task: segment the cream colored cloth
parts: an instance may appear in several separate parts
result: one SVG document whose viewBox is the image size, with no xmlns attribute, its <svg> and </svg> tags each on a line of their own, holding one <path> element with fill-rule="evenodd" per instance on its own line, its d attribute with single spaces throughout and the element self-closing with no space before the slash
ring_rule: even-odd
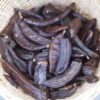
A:
<svg viewBox="0 0 100 100">
<path fill-rule="evenodd" d="M 7 24 L 8 24 L 9 20 L 13 14 L 14 12 L 13 8 L 16 7 L 20 8 L 29 9 L 33 7 L 38 7 L 42 5 L 44 5 L 48 3 L 52 3 L 58 5 L 68 5 L 72 2 L 76 2 L 78 9 L 82 14 L 83 12 L 85 16 L 90 15 L 87 17 L 92 18 L 97 18 L 98 22 L 97 25 L 98 23 L 98 27 L 100 30 L 100 0 L 0 0 L 0 33 L 4 28 Z M 1 95 L 7 100 L 34 100 L 34 99 L 26 94 L 23 93 L 21 89 L 17 89 L 10 84 L 4 77 L 4 75 L 3 77 L 4 72 L 1 66 L 1 63 L 0 66 L 0 95 Z M 98 94 L 99 92 L 100 94 L 100 80 L 99 82 L 92 84 L 85 83 L 85 84 L 81 86 L 73 96 L 65 99 L 66 100 L 92 100 L 94 96 Z M 97 73 L 97 77 L 98 75 L 100 79 L 100 68 L 98 68 Z"/>
</svg>

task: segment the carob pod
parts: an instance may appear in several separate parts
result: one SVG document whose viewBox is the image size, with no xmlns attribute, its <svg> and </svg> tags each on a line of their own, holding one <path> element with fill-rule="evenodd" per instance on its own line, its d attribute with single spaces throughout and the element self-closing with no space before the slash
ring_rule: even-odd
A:
<svg viewBox="0 0 100 100">
<path fill-rule="evenodd" d="M 94 83 L 98 81 L 99 80 L 97 76 L 92 75 L 90 76 L 85 76 L 77 77 L 76 80 L 83 81 L 87 81 L 89 83 Z"/>
<path fill-rule="evenodd" d="M 49 55 L 49 71 L 50 73 L 54 73 L 54 72 L 56 68 L 56 66 L 58 59 L 60 51 L 60 44 L 61 40 L 63 37 L 63 33 L 62 33 L 58 35 L 52 40 L 51 46 L 50 44 Z"/>
<path fill-rule="evenodd" d="M 40 85 L 46 81 L 47 75 L 47 68 L 48 64 L 47 61 L 40 61 L 42 62 L 38 62 L 35 68 L 34 79 L 35 84 L 40 84 Z"/>
<path fill-rule="evenodd" d="M 51 88 L 57 88 L 61 87 L 65 85 L 75 78 L 78 73 L 79 73 L 82 66 L 82 62 L 80 61 L 72 61 L 69 67 L 66 72 L 62 74 L 48 80 L 44 82 L 44 85 Z"/>
<path fill-rule="evenodd" d="M 74 37 L 72 37 L 77 46 L 78 46 L 84 51 L 91 57 L 95 58 L 99 57 L 97 53 L 94 52 L 85 46 L 82 42 L 78 37 L 76 34 Z"/>
<path fill-rule="evenodd" d="M 88 21 L 86 21 L 88 22 L 84 25 L 82 30 L 80 34 L 81 36 L 80 35 L 81 41 L 84 41 L 86 37 L 88 32 L 90 32 L 88 31 L 92 29 L 92 28 L 96 23 L 96 19 L 92 19 Z"/>
<path fill-rule="evenodd" d="M 11 75 L 5 75 L 4 73 L 4 77 L 16 88 L 18 88 L 18 85 L 15 81 Z"/>
<path fill-rule="evenodd" d="M 14 8 L 14 10 L 20 12 L 21 13 L 23 17 L 33 17 L 39 19 L 41 19 L 42 21 L 43 17 L 38 14 L 34 12 L 22 9 L 18 8 Z"/>
<path fill-rule="evenodd" d="M 32 51 L 41 50 L 48 47 L 48 45 L 39 46 L 35 44 L 34 44 L 26 39 L 24 36 L 22 31 L 18 24 L 19 23 L 15 23 L 13 31 L 13 36 L 17 43 L 23 48 L 27 50 Z"/>
<path fill-rule="evenodd" d="M 71 13 L 73 17 L 77 18 L 83 21 L 84 22 L 88 21 L 87 20 L 87 18 L 86 18 L 79 13 L 75 11 L 71 11 L 73 12 Z"/>
<path fill-rule="evenodd" d="M 13 67 L 8 64 L 8 63 L 1 59 L 2 64 L 5 71 L 7 71 L 7 73 L 12 75 L 18 85 L 18 86 L 22 88 L 24 92 L 30 95 L 38 100 L 47 100 L 47 98 L 46 93 L 35 87 L 30 80 L 23 75 L 18 69 L 17 70 L 15 66 L 13 66 Z"/>
<path fill-rule="evenodd" d="M 34 68 L 33 62 L 34 64 L 33 59 L 32 59 L 28 61 L 28 66 L 27 64 L 28 68 L 28 73 L 32 78 L 33 76 L 33 66 Z"/>
<path fill-rule="evenodd" d="M 95 49 L 99 39 L 99 34 L 100 34 L 98 30 L 97 29 L 94 31 L 92 43 L 89 45 L 89 48 L 96 50 Z"/>
<path fill-rule="evenodd" d="M 51 33 L 46 32 L 41 29 L 40 29 L 37 27 L 33 28 L 36 30 L 39 35 L 45 37 L 45 38 L 49 38 L 55 36 L 57 34 Z"/>
<path fill-rule="evenodd" d="M 85 40 L 84 39 L 84 44 L 88 47 L 90 47 L 91 43 L 94 43 L 92 41 L 93 37 L 93 33 L 94 34 L 92 30 L 89 30 L 87 34 L 87 36 Z"/>
<path fill-rule="evenodd" d="M 59 9 L 53 5 L 51 4 L 47 4 L 49 5 L 44 6 L 42 12 L 43 16 L 48 19 L 51 18 L 55 17 L 56 16 L 61 13 L 60 9 Z"/>
<path fill-rule="evenodd" d="M 71 36 L 72 37 L 77 34 L 79 30 L 82 26 L 82 21 L 77 18 L 76 18 L 74 19 L 73 19 L 71 23 L 69 29 L 70 27 L 69 31 Z"/>
<path fill-rule="evenodd" d="M 61 31 L 68 29 L 68 26 L 66 25 L 54 25 L 56 26 L 52 26 L 45 29 L 45 31 L 51 34 L 60 32 Z"/>
<path fill-rule="evenodd" d="M 41 53 L 37 54 L 34 60 L 36 60 L 36 62 L 47 60 L 48 60 L 48 58 L 49 52 L 44 52 L 42 51 Z"/>
<path fill-rule="evenodd" d="M 7 48 L 12 58 L 14 63 L 19 70 L 26 73 L 27 71 L 27 66 L 26 62 L 25 62 L 19 58 L 18 57 L 14 51 L 10 46 L 7 46 Z"/>
<path fill-rule="evenodd" d="M 40 20 L 34 19 L 24 18 L 24 21 L 29 24 L 34 26 L 43 27 L 54 24 L 55 23 L 66 17 L 71 11 L 73 9 L 75 9 L 75 3 L 70 4 L 65 10 L 63 10 L 65 11 L 55 17 L 50 19 L 44 20 Z"/>
<path fill-rule="evenodd" d="M 64 98 L 72 96 L 76 91 L 77 89 L 77 85 L 75 84 L 71 85 L 73 86 L 66 88 L 68 89 L 63 89 L 56 91 L 54 91 L 50 92 L 50 96 L 49 94 L 50 99 L 64 99 Z"/>
<path fill-rule="evenodd" d="M 50 40 L 46 38 L 42 37 L 39 35 L 33 30 L 24 22 L 20 22 L 20 26 L 23 32 L 23 33 L 27 39 L 29 39 L 31 42 L 36 43 L 40 45 L 45 45 L 51 43 L 51 40 Z"/>
<path fill-rule="evenodd" d="M 72 48 L 70 40 L 68 38 L 66 39 L 62 39 L 60 45 L 60 51 L 59 56 L 60 54 L 57 64 L 55 74 L 60 74 L 64 72 L 68 67 L 69 65 L 72 52 Z"/>
<path fill-rule="evenodd" d="M 73 46 L 72 48 L 72 52 L 73 54 L 72 55 L 74 58 L 75 54 L 80 56 L 81 57 L 87 56 L 86 57 L 88 60 L 89 58 L 89 57 L 84 51 L 77 47 Z"/>
<path fill-rule="evenodd" d="M 97 68 L 99 63 L 99 59 L 90 58 L 88 61 L 86 61 L 82 68 L 82 73 L 87 76 L 90 75 L 94 75 L 96 71 L 96 67 Z"/>
<path fill-rule="evenodd" d="M 78 19 L 74 19 L 71 24 L 70 27 L 70 31 L 71 37 L 76 44 L 78 46 L 84 51 L 91 57 L 99 57 L 98 54 L 97 54 L 85 46 L 79 38 L 76 33 L 79 31 L 81 24 L 81 23 Z M 88 25 L 88 27 L 89 27 L 89 26 Z"/>
<path fill-rule="evenodd" d="M 68 15 L 67 17 L 66 17 L 60 21 L 61 26 L 62 25 L 66 25 L 69 26 L 72 20 Z"/>
<path fill-rule="evenodd" d="M 30 51 L 24 49 L 20 47 L 18 47 L 14 49 L 18 57 L 24 60 L 28 60 L 33 59 L 34 55 L 34 53 Z"/>
</svg>

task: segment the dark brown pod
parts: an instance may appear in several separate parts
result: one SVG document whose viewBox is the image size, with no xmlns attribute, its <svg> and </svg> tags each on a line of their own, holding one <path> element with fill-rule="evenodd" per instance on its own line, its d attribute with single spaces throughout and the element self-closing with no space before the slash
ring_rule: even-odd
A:
<svg viewBox="0 0 100 100">
<path fill-rule="evenodd" d="M 18 69 L 17 70 L 15 66 L 11 67 L 13 66 L 11 66 L 7 63 L 1 59 L 2 64 L 5 71 L 7 71 L 7 73 L 12 75 L 14 78 L 19 87 L 21 87 L 25 93 L 29 94 L 30 95 L 38 100 L 47 100 L 47 98 L 46 93 L 35 87 L 30 80 L 23 75 Z"/>
<path fill-rule="evenodd" d="M 86 47 L 78 37 L 77 35 L 73 37 L 72 37 L 77 46 L 78 46 L 91 57 L 95 58 L 99 57 L 97 53 L 93 52 L 93 51 Z"/>
<path fill-rule="evenodd" d="M 16 88 L 18 88 L 18 85 L 13 78 L 13 77 L 10 76 L 12 75 L 4 75 L 5 78 Z"/>
<path fill-rule="evenodd" d="M 35 28 L 34 28 L 40 36 L 42 36 L 46 38 L 49 38 L 55 36 L 57 34 L 45 32 L 37 27 Z"/>
<path fill-rule="evenodd" d="M 18 57 L 14 51 L 9 45 L 7 48 L 12 58 L 14 63 L 17 67 L 17 68 L 23 72 L 27 72 L 27 66 L 26 62 L 25 62 L 19 58 Z"/>
<path fill-rule="evenodd" d="M 57 74 L 61 74 L 62 73 L 67 69 L 69 65 L 72 52 L 72 49 L 70 40 L 68 38 L 66 39 L 62 39 L 60 45 L 60 51 L 59 55 L 60 55 L 58 60 L 56 69 L 55 73 Z"/>
<path fill-rule="evenodd" d="M 48 80 L 44 82 L 44 85 L 48 87 L 54 88 L 58 88 L 63 86 L 68 83 L 75 78 L 75 76 L 79 73 L 82 66 L 82 62 L 72 61 L 70 65 L 68 70 L 64 73 L 55 77 Z M 58 85 L 58 83 L 59 83 L 59 84 Z"/>
<path fill-rule="evenodd" d="M 86 56 L 87 59 L 89 59 L 89 57 L 84 51 L 77 47 L 73 46 L 72 49 L 72 56 L 73 56 L 77 55 L 75 56 L 80 55 L 78 56 L 82 57 Z"/>
<path fill-rule="evenodd" d="M 46 32 L 53 34 L 53 33 L 57 33 L 64 30 L 68 29 L 68 26 L 66 25 L 60 25 L 62 26 L 58 25 L 60 26 L 57 25 L 56 26 L 52 26 L 45 29 Z"/>
<path fill-rule="evenodd" d="M 70 29 L 69 29 L 71 37 L 75 36 L 79 30 L 82 26 L 82 23 L 80 19 L 76 18 L 74 19 L 73 19 L 71 24 L 70 25 Z"/>
<path fill-rule="evenodd" d="M 41 61 L 43 62 L 38 62 L 36 66 L 35 67 L 34 80 L 35 84 L 41 84 L 45 82 L 47 77 L 47 67 L 48 63 L 45 61 Z"/>
<path fill-rule="evenodd" d="M 25 18 L 24 21 L 29 24 L 34 26 L 43 27 L 54 24 L 55 23 L 66 17 L 70 12 L 72 9 L 75 9 L 75 3 L 73 3 L 69 5 L 64 11 L 65 12 L 63 12 L 59 15 L 53 18 L 45 20 L 43 20 L 31 19 Z"/>
<path fill-rule="evenodd" d="M 42 12 L 43 16 L 48 19 L 51 18 L 55 17 L 56 16 L 61 13 L 61 10 L 54 6 L 55 5 L 49 4 L 45 6 L 44 5 Z"/>
<path fill-rule="evenodd" d="M 33 59 L 34 55 L 34 53 L 30 51 L 24 49 L 20 47 L 18 47 L 14 49 L 18 57 L 24 60 L 28 60 Z"/>
<path fill-rule="evenodd" d="M 84 43 L 87 47 L 91 47 L 89 46 L 93 43 L 92 39 L 93 41 L 93 34 L 94 34 L 92 30 L 89 30 L 87 34 L 87 36 L 85 40 L 84 39 Z"/>
<path fill-rule="evenodd" d="M 99 31 L 96 29 L 94 32 L 92 41 L 90 45 L 89 44 L 89 48 L 96 50 L 95 49 L 99 39 Z"/>
<path fill-rule="evenodd" d="M 71 96 L 76 92 L 77 88 L 76 84 L 72 85 L 73 86 L 66 88 L 68 89 L 63 89 L 56 91 L 50 92 L 50 97 L 49 95 L 50 99 L 65 99 L 66 97 L 70 97 Z"/>
<path fill-rule="evenodd" d="M 43 50 L 41 49 L 47 48 L 47 45 L 39 46 L 35 44 L 34 44 L 26 39 L 24 36 L 22 31 L 17 23 L 15 23 L 13 31 L 13 34 L 14 38 L 19 45 L 23 48 L 30 51 Z"/>
<path fill-rule="evenodd" d="M 74 11 L 72 12 L 72 16 L 81 20 L 84 22 L 88 21 L 87 20 L 86 18 L 79 13 Z"/>
<path fill-rule="evenodd" d="M 60 51 L 60 39 L 57 37 L 55 37 L 55 38 L 52 42 L 50 46 L 49 53 L 49 63 L 50 67 L 49 65 L 49 71 L 50 73 L 54 73 L 54 72 L 56 65 L 59 55 Z"/>
<path fill-rule="evenodd" d="M 77 77 L 76 80 L 85 81 L 87 81 L 89 83 L 94 83 L 98 81 L 99 80 L 97 76 L 92 75 L 90 76 L 85 76 Z"/>
<path fill-rule="evenodd" d="M 22 9 L 18 8 L 14 8 L 15 11 L 21 12 L 22 16 L 25 17 L 33 17 L 39 19 L 43 19 L 43 17 L 38 14 L 34 12 Z"/>
<path fill-rule="evenodd" d="M 25 23 L 24 22 L 20 22 L 20 25 L 24 35 L 25 35 L 25 37 L 34 43 L 36 43 L 40 45 L 50 44 L 48 43 L 52 42 L 50 40 L 40 36 L 41 35 L 39 35 L 33 30 Z"/>
</svg>

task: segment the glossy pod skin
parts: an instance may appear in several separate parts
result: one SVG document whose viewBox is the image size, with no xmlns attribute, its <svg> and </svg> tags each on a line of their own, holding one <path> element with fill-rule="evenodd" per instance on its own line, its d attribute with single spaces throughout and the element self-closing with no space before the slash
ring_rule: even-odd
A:
<svg viewBox="0 0 100 100">
<path fill-rule="evenodd" d="M 19 45 L 23 48 L 30 51 L 43 50 L 41 49 L 47 48 L 47 45 L 39 46 L 35 44 L 34 44 L 26 39 L 24 36 L 22 31 L 18 24 L 19 23 L 15 23 L 13 31 L 13 34 L 14 38 Z"/>
<path fill-rule="evenodd" d="M 79 73 L 82 66 L 82 62 L 72 61 L 68 70 L 64 73 L 55 77 L 48 80 L 44 82 L 44 85 L 51 88 L 58 88 L 63 86 L 75 78 L 75 76 Z M 58 85 L 58 83 L 59 83 L 59 84 Z"/>
<path fill-rule="evenodd" d="M 29 24 L 34 26 L 43 27 L 54 24 L 55 23 L 64 18 L 69 14 L 71 10 L 75 8 L 75 3 L 73 3 L 67 7 L 64 12 L 63 12 L 59 15 L 53 18 L 54 19 L 41 20 L 32 19 L 24 18 L 24 22 L 28 23 Z"/>
<path fill-rule="evenodd" d="M 72 52 L 72 50 L 71 43 L 69 39 L 62 39 L 60 45 L 60 52 L 59 56 L 60 54 L 59 58 L 56 69 L 56 73 L 55 71 L 56 74 L 60 74 L 64 72 L 68 67 L 69 65 Z"/>
<path fill-rule="evenodd" d="M 12 75 L 19 87 L 20 86 L 23 90 L 24 92 L 30 95 L 38 100 L 47 100 L 46 94 L 42 91 L 34 86 L 29 79 L 24 76 L 18 69 L 17 70 L 15 66 L 13 66 L 13 67 L 8 64 L 9 63 L 3 62 L 5 61 L 1 59 L 1 60 L 4 70 L 8 72 L 8 73 Z"/>
<path fill-rule="evenodd" d="M 23 32 L 23 33 L 27 39 L 28 39 L 34 43 L 36 43 L 40 45 L 45 45 L 50 43 L 51 41 L 48 39 L 44 38 L 39 35 L 33 30 L 30 28 L 29 27 L 26 23 L 22 22 L 20 22 L 20 26 Z"/>
</svg>

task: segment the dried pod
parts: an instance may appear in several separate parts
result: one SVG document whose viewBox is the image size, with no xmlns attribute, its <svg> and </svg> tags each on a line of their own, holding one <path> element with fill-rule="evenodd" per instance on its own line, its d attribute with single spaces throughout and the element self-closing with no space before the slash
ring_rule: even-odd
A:
<svg viewBox="0 0 100 100">
<path fill-rule="evenodd" d="M 84 43 L 88 48 L 90 44 L 94 42 L 92 42 L 93 37 L 93 33 L 94 34 L 92 30 L 88 30 L 90 31 L 87 33 L 87 36 L 85 40 L 84 39 Z"/>
<path fill-rule="evenodd" d="M 71 24 L 70 25 L 70 29 L 69 29 L 71 37 L 74 37 L 82 26 L 82 24 L 81 20 L 77 19 L 79 18 L 74 18 L 76 19 L 73 19 Z"/>
<path fill-rule="evenodd" d="M 21 48 L 22 47 L 18 47 L 14 49 L 16 50 L 15 51 L 18 56 L 19 57 L 24 60 L 28 60 L 33 59 L 34 55 L 34 53 L 25 49 Z"/>
<path fill-rule="evenodd" d="M 62 39 L 60 45 L 60 54 L 58 55 L 60 55 L 57 63 L 56 72 L 54 73 L 59 74 L 60 74 L 64 72 L 68 67 L 69 65 L 72 52 L 72 49 L 70 40 L 68 38 L 66 39 Z"/>
<path fill-rule="evenodd" d="M 46 93 L 35 87 L 30 80 L 23 75 L 18 69 L 17 70 L 15 66 L 13 66 L 13 67 L 9 65 L 9 64 L 5 62 L 1 59 L 2 64 L 5 71 L 7 71 L 7 73 L 12 75 L 14 78 L 19 87 L 21 87 L 25 93 L 29 94 L 30 95 L 38 100 L 47 100 L 47 98 Z"/>
<path fill-rule="evenodd" d="M 60 25 L 62 26 L 58 25 L 60 26 L 57 25 L 56 26 L 52 26 L 45 29 L 45 31 L 52 34 L 53 33 L 57 33 L 64 30 L 68 29 L 68 26 L 66 25 Z"/>
<path fill-rule="evenodd" d="M 39 35 L 29 27 L 26 23 L 22 22 L 20 22 L 20 25 L 24 35 L 25 35 L 25 37 L 34 43 L 36 43 L 40 45 L 50 44 L 48 43 L 52 42 L 50 40 L 40 36 L 41 35 Z"/>
<path fill-rule="evenodd" d="M 15 81 L 13 77 L 10 76 L 12 75 L 4 75 L 5 78 L 16 88 L 18 88 L 18 85 Z"/>
<path fill-rule="evenodd" d="M 72 56 L 74 55 L 75 57 L 75 54 L 80 56 L 81 57 L 87 56 L 86 57 L 88 60 L 89 58 L 89 57 L 84 51 L 77 47 L 73 46 L 72 49 L 72 51 L 73 55 Z"/>
<path fill-rule="evenodd" d="M 44 27 L 48 25 L 51 25 L 59 21 L 64 18 L 69 14 L 72 9 L 75 9 L 75 3 L 73 3 L 69 5 L 64 11 L 65 12 L 63 12 L 57 16 L 53 18 L 45 20 L 41 20 L 33 19 L 24 18 L 24 21 L 29 24 L 35 26 Z"/>
<path fill-rule="evenodd" d="M 50 97 L 49 95 L 50 99 L 64 99 L 64 98 L 72 96 L 76 91 L 77 89 L 77 87 L 75 83 L 73 86 L 66 88 L 68 89 L 63 89 L 56 91 L 50 92 Z"/>
<path fill-rule="evenodd" d="M 38 19 L 43 19 L 43 17 L 38 14 L 34 12 L 22 9 L 18 8 L 14 8 L 15 11 L 21 12 L 22 16 L 25 17 L 34 17 Z"/>
<path fill-rule="evenodd" d="M 61 13 L 61 10 L 54 6 L 55 5 L 49 4 L 45 6 L 44 5 L 42 12 L 43 16 L 48 19 L 51 18 L 55 17 L 56 16 Z"/>
<path fill-rule="evenodd" d="M 37 27 L 33 28 L 36 30 L 39 35 L 45 37 L 45 38 L 49 38 L 55 36 L 57 34 L 45 32 Z"/>
<path fill-rule="evenodd" d="M 54 72 L 56 65 L 59 55 L 60 51 L 60 38 L 58 36 L 56 37 L 55 38 L 52 42 L 50 46 L 49 53 L 49 63 L 50 67 L 49 65 L 49 71 L 50 73 L 54 73 Z"/>
<path fill-rule="evenodd" d="M 98 81 L 99 80 L 97 76 L 92 75 L 90 76 L 85 76 L 77 77 L 76 80 L 85 81 L 87 81 L 89 83 L 94 83 Z"/>
<path fill-rule="evenodd" d="M 27 66 L 26 62 L 25 62 L 19 58 L 18 57 L 15 53 L 13 49 L 9 46 L 7 48 L 12 58 L 15 65 L 23 72 L 27 72 Z"/>
<path fill-rule="evenodd" d="M 17 23 L 15 23 L 13 31 L 13 34 L 14 38 L 19 45 L 23 48 L 30 51 L 43 50 L 41 49 L 47 48 L 47 45 L 39 46 L 35 44 L 34 44 L 26 39 L 24 36 L 22 31 Z"/>
<path fill-rule="evenodd" d="M 35 84 L 41 84 L 45 82 L 47 77 L 47 66 L 49 64 L 45 61 L 41 61 L 43 62 L 38 62 L 36 66 L 35 65 L 35 69 L 34 78 Z"/>
<path fill-rule="evenodd" d="M 78 37 L 77 35 L 73 37 L 72 37 L 77 46 L 78 46 L 91 57 L 95 58 L 99 57 L 98 54 L 97 54 L 85 46 L 82 42 Z"/>
<path fill-rule="evenodd" d="M 63 86 L 68 83 L 75 78 L 75 76 L 79 73 L 82 66 L 82 62 L 72 61 L 70 65 L 68 70 L 64 73 L 55 77 L 48 80 L 44 82 L 44 85 L 48 87 L 54 88 L 58 88 Z M 59 83 L 59 84 L 58 85 L 58 83 Z"/>
</svg>

